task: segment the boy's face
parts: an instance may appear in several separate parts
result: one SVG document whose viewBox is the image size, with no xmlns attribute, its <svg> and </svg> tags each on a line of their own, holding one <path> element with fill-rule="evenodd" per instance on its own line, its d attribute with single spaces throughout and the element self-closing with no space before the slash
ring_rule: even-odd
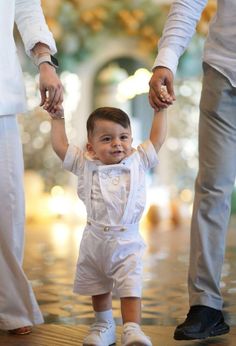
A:
<svg viewBox="0 0 236 346">
<path fill-rule="evenodd" d="M 104 164 L 116 164 L 123 160 L 123 159 L 131 154 L 132 150 L 132 142 L 131 131 L 130 127 L 125 128 L 119 124 L 112 121 L 98 119 L 95 123 L 95 127 L 93 133 L 89 135 L 87 147 L 88 152 L 96 159 L 98 159 Z"/>
</svg>

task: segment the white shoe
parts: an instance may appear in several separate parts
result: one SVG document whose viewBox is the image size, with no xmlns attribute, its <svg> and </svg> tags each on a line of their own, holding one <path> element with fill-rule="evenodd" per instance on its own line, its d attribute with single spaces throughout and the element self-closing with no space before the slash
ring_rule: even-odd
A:
<svg viewBox="0 0 236 346">
<path fill-rule="evenodd" d="M 149 337 L 144 334 L 139 325 L 135 323 L 129 322 L 130 323 L 126 323 L 123 328 L 123 332 L 121 336 L 121 345 L 124 346 L 152 346 L 152 343 Z"/>
<path fill-rule="evenodd" d="M 86 336 L 83 342 L 83 346 L 110 346 L 116 343 L 116 330 L 114 321 L 108 321 L 106 322 L 96 322 L 90 327 L 90 331 L 87 337 Z"/>
</svg>

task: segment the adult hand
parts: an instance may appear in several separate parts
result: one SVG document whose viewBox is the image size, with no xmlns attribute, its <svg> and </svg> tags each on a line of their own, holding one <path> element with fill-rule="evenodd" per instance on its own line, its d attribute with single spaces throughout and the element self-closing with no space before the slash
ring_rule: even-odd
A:
<svg viewBox="0 0 236 346">
<path fill-rule="evenodd" d="M 60 107 L 63 101 L 63 87 L 54 67 L 47 63 L 42 63 L 39 67 L 40 76 L 39 79 L 39 87 L 41 95 L 41 101 L 40 106 L 43 106 L 44 109 L 50 113 L 56 113 Z"/>
<path fill-rule="evenodd" d="M 149 93 L 149 101 L 151 106 L 157 111 L 163 108 L 167 108 L 176 99 L 175 96 L 173 86 L 174 77 L 172 71 L 169 69 L 165 67 L 160 66 L 155 68 L 152 76 L 149 83 L 150 88 Z M 165 97 L 165 96 L 162 92 L 163 85 L 164 86 L 166 86 L 168 97 Z"/>
<path fill-rule="evenodd" d="M 49 114 L 51 117 L 52 118 L 60 119 L 64 119 L 64 109 L 62 105 L 58 105 L 56 109 L 53 113 L 49 113 Z"/>
</svg>

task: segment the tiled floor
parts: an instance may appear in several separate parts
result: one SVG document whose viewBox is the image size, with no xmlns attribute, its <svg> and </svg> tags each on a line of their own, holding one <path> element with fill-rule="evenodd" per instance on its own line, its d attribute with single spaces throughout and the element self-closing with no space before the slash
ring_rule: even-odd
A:
<svg viewBox="0 0 236 346">
<path fill-rule="evenodd" d="M 0 334 L 0 345 L 3 346 L 81 346 L 83 338 L 85 337 L 88 327 L 83 325 L 75 326 L 65 324 L 61 325 L 48 324 L 40 326 L 34 328 L 34 332 L 30 335 L 18 337 L 14 336 L 9 336 L 5 334 Z M 172 337 L 174 327 L 162 326 L 144 326 L 143 328 L 146 334 L 150 336 L 152 340 L 153 346 L 236 346 L 236 328 L 233 328 L 228 335 L 221 337 L 209 338 L 203 341 L 175 341 Z M 117 341 L 116 346 L 121 346 L 120 340 L 121 328 L 119 325 L 117 328 Z"/>
<path fill-rule="evenodd" d="M 183 320 L 188 309 L 188 298 L 186 281 L 188 262 L 189 238 L 189 226 L 187 222 L 177 229 L 167 225 L 161 225 L 155 229 L 144 224 L 142 233 L 148 244 L 144 259 L 143 322 L 144 329 L 152 336 L 154 346 L 170 346 L 174 345 L 187 346 L 197 345 L 202 346 L 208 345 L 215 346 L 236 346 L 236 340 L 236 314 L 236 237 L 235 233 L 236 219 L 232 217 L 227 242 L 227 249 L 221 284 L 225 303 L 225 314 L 227 322 L 233 327 L 231 334 L 220 338 L 212 338 L 205 341 L 177 342 L 172 339 L 173 330 L 178 323 Z M 26 236 L 25 261 L 24 266 L 27 274 L 33 285 L 36 295 L 45 318 L 46 325 L 36 327 L 30 337 L 16 338 L 0 334 L 0 346 L 35 346 L 80 345 L 88 325 L 94 320 L 89 298 L 73 295 L 72 290 L 73 279 L 79 244 L 83 228 L 82 225 L 71 225 L 59 220 L 50 225 L 28 225 Z M 114 296 L 114 316 L 118 325 L 121 325 L 119 302 Z M 64 334 L 65 340 L 59 336 Z"/>
</svg>

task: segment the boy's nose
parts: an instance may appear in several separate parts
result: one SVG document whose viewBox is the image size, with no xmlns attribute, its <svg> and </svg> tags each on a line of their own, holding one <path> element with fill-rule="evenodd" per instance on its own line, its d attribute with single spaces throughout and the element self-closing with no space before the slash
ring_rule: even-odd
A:
<svg viewBox="0 0 236 346">
<path fill-rule="evenodd" d="M 120 140 L 118 139 L 114 139 L 112 143 L 113 146 L 119 146 L 120 144 Z"/>
</svg>

